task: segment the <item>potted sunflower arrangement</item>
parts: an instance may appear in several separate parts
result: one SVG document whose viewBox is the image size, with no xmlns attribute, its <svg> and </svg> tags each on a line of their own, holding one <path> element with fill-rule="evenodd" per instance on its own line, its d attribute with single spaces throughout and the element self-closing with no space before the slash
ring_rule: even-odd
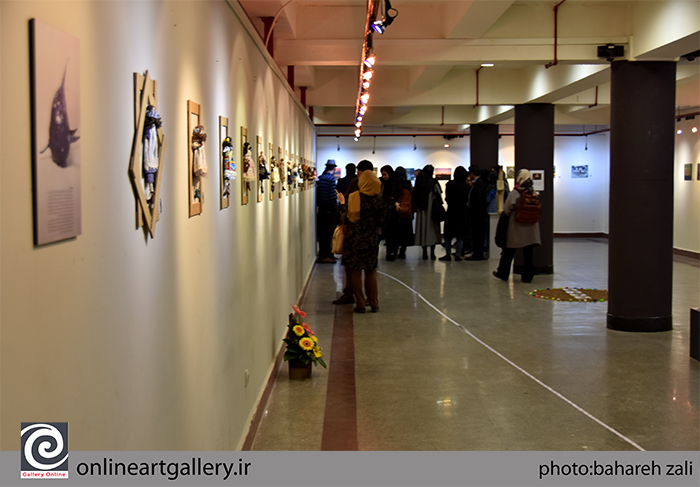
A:
<svg viewBox="0 0 700 487">
<path fill-rule="evenodd" d="M 290 379 L 305 379 L 311 376 L 311 366 L 320 364 L 325 368 L 327 367 L 322 357 L 321 349 L 318 344 L 318 339 L 307 323 L 301 321 L 307 314 L 293 305 L 294 313 L 290 314 L 287 335 L 283 340 L 287 347 L 284 356 L 284 360 L 289 362 L 289 375 Z"/>
</svg>

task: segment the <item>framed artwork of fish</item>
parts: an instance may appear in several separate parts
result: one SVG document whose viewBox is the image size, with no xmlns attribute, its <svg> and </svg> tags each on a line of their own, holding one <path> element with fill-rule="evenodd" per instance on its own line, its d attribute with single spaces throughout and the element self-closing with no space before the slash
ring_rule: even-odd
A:
<svg viewBox="0 0 700 487">
<path fill-rule="evenodd" d="M 78 38 L 53 27 L 37 19 L 30 19 L 30 68 L 32 99 L 33 182 L 34 198 L 34 245 L 41 245 L 76 237 L 81 234 L 81 121 L 80 98 L 80 44 Z"/>
</svg>

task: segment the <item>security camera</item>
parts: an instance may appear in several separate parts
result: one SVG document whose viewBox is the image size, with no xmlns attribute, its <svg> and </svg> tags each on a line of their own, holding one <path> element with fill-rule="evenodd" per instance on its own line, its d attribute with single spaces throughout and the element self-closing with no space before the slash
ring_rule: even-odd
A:
<svg viewBox="0 0 700 487">
<path fill-rule="evenodd" d="M 685 57 L 689 62 L 692 62 L 699 57 L 700 57 L 700 50 L 698 50 L 687 54 L 681 57 Z"/>
</svg>

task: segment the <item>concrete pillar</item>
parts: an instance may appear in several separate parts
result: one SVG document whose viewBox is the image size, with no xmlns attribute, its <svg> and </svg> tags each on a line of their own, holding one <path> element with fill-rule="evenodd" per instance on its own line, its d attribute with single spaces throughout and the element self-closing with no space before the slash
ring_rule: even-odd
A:
<svg viewBox="0 0 700 487">
<path fill-rule="evenodd" d="M 534 265 L 536 274 L 550 274 L 554 273 L 553 264 L 553 196 L 554 146 L 554 104 L 526 104 L 515 106 L 515 172 L 521 169 L 538 170 L 544 170 L 544 190 L 540 191 L 541 213 L 539 222 L 542 244 L 534 250 Z M 522 273 L 523 267 L 522 253 L 517 252 L 514 264 L 513 272 L 518 274 Z"/>
<path fill-rule="evenodd" d="M 489 169 L 493 166 L 498 164 L 499 138 L 499 132 L 498 125 L 494 124 L 474 124 L 470 126 L 470 162 L 477 165 L 482 169 Z"/>
<path fill-rule="evenodd" d="M 608 269 L 609 293 L 607 327 L 616 330 L 643 332 L 672 330 L 673 205 L 674 125 L 676 62 L 640 62 L 616 61 L 611 66 L 611 97 L 609 259 Z"/>
</svg>

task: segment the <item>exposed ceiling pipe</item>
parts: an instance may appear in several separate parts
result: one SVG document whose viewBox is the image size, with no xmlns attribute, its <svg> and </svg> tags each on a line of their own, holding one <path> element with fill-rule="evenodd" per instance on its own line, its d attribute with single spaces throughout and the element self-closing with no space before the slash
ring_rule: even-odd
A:
<svg viewBox="0 0 700 487">
<path fill-rule="evenodd" d="M 558 64 L 557 52 L 558 38 L 558 8 L 567 0 L 562 0 L 554 6 L 554 60 L 551 62 L 546 64 L 544 68 L 549 68 Z"/>
<path fill-rule="evenodd" d="M 365 136 L 370 137 L 439 137 L 443 137 L 447 136 L 451 138 L 470 136 L 470 131 L 461 133 L 447 132 L 421 133 L 374 133 L 362 134 Z M 594 135 L 602 133 L 609 132 L 611 128 L 604 128 L 586 132 L 577 133 L 573 132 L 555 132 L 554 137 L 584 137 L 590 135 Z M 342 133 L 319 133 L 316 137 L 354 137 L 354 134 Z M 515 132 L 500 132 L 498 136 L 514 136 Z"/>
<path fill-rule="evenodd" d="M 589 105 L 589 108 L 593 108 L 598 106 L 598 98 L 599 88 L 600 87 L 596 86 L 595 93 L 595 101 L 593 105 Z"/>
</svg>

